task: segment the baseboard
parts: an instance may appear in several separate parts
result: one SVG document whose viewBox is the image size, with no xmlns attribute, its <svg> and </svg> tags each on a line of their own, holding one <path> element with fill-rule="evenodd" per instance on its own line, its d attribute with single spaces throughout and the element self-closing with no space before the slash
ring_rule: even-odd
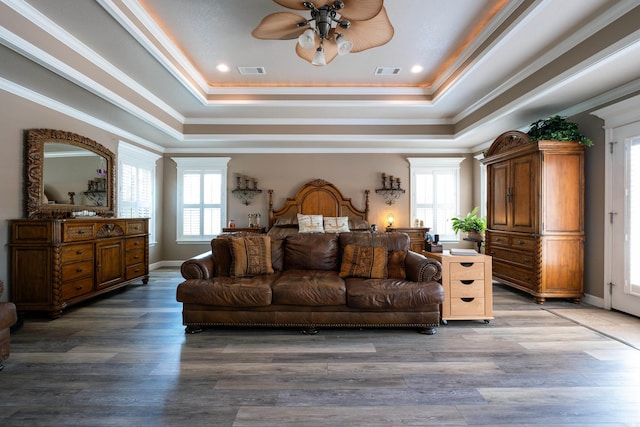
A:
<svg viewBox="0 0 640 427">
<path fill-rule="evenodd" d="M 604 308 L 604 299 L 600 297 L 592 296 L 594 295 L 585 294 L 581 301 L 592 306 L 600 308 Z"/>
<path fill-rule="evenodd" d="M 149 267 L 149 271 L 164 267 L 180 267 L 184 261 L 180 260 L 176 260 L 172 261 L 171 260 L 167 261 L 162 261 L 150 264 Z"/>
</svg>

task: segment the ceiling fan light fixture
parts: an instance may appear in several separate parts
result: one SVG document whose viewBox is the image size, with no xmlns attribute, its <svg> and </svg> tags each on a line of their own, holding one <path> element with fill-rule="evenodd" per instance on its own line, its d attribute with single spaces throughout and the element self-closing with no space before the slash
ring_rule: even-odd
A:
<svg viewBox="0 0 640 427">
<path fill-rule="evenodd" d="M 310 28 L 306 30 L 298 37 L 298 42 L 302 48 L 306 49 L 310 49 L 314 48 L 315 44 L 315 33 L 313 29 Z"/>
<path fill-rule="evenodd" d="M 350 53 L 353 48 L 353 43 L 349 40 L 343 35 L 339 33 L 336 37 L 336 42 L 338 49 L 338 54 L 341 55 L 345 55 L 349 53 Z"/>
<path fill-rule="evenodd" d="M 273 0 L 277 4 L 293 10 L 309 10 L 310 18 L 290 12 L 278 12 L 267 15 L 251 33 L 255 38 L 269 40 L 296 40 L 295 51 L 298 57 L 315 65 L 325 65 L 333 61 L 337 56 L 365 50 L 384 45 L 390 41 L 394 33 L 394 29 L 390 22 L 382 0 Z"/>
<path fill-rule="evenodd" d="M 319 46 L 314 55 L 313 59 L 311 63 L 316 66 L 325 66 L 326 64 L 326 60 L 322 46 Z"/>
</svg>

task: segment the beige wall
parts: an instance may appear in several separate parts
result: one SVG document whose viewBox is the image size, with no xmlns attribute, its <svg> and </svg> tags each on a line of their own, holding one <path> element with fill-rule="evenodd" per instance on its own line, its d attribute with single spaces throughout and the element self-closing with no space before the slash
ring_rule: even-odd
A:
<svg viewBox="0 0 640 427">
<path fill-rule="evenodd" d="M 605 197 L 604 181 L 606 150 L 605 136 L 603 131 L 604 121 L 586 113 L 570 118 L 577 123 L 582 133 L 590 137 L 595 142 L 593 146 L 585 150 L 585 254 L 584 283 L 585 293 L 600 298 L 604 298 L 605 280 L 604 265 L 605 253 L 604 255 Z M 588 262 L 591 260 L 599 260 L 596 262 Z"/>
<path fill-rule="evenodd" d="M 406 157 L 421 157 L 415 154 L 395 154 L 242 154 L 220 155 L 220 157 L 231 157 L 228 166 L 228 219 L 234 219 L 238 227 L 248 226 L 247 213 L 260 213 L 264 224 L 268 222 L 268 189 L 273 189 L 273 203 L 275 209 L 281 207 L 287 198 L 293 197 L 300 187 L 311 180 L 321 178 L 334 184 L 342 193 L 344 197 L 350 197 L 355 207 L 359 209 L 365 209 L 364 190 L 370 189 L 369 199 L 370 203 L 369 222 L 377 225 L 380 230 L 386 225 L 386 217 L 389 212 L 393 213 L 396 227 L 409 227 L 412 220 L 409 209 L 409 164 Z M 210 249 L 208 244 L 176 244 L 175 224 L 176 200 L 176 164 L 169 156 L 165 156 L 164 162 L 165 232 L 163 244 L 165 260 L 182 260 Z M 258 179 L 258 187 L 264 191 L 247 207 L 232 195 L 231 191 L 236 185 L 235 176 L 237 172 Z M 466 157 L 460 167 L 462 211 L 466 213 L 472 208 L 473 159 L 472 155 L 451 154 L 452 157 Z M 401 178 L 401 186 L 408 191 L 389 207 L 380 196 L 373 191 L 381 186 L 380 176 L 382 172 Z"/>
</svg>

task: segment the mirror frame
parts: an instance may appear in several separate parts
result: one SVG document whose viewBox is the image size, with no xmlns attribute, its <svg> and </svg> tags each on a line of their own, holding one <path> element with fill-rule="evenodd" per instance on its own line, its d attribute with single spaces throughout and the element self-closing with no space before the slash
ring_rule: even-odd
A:
<svg viewBox="0 0 640 427">
<path fill-rule="evenodd" d="M 96 216 L 107 217 L 114 216 L 115 203 L 116 171 L 116 157 L 114 153 L 95 141 L 83 136 L 69 132 L 51 129 L 32 129 L 26 131 L 25 192 L 26 216 L 30 219 L 57 219 L 72 218 L 72 212 L 79 211 L 95 212 Z M 43 177 L 44 167 L 44 150 L 45 144 L 50 142 L 68 144 L 83 148 L 95 153 L 105 158 L 107 173 L 106 206 L 96 206 L 63 204 L 45 205 L 42 198 L 44 187 Z"/>
</svg>

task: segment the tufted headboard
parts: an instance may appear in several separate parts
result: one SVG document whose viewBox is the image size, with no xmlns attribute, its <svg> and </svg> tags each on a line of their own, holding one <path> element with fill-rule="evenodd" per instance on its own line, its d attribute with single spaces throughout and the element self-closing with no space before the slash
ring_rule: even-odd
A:
<svg viewBox="0 0 640 427">
<path fill-rule="evenodd" d="M 273 202 L 272 198 L 273 190 L 268 190 L 269 196 L 269 229 L 277 222 L 287 224 L 293 224 L 297 222 L 297 214 L 307 214 L 322 215 L 328 217 L 335 217 L 346 216 L 352 221 L 368 221 L 369 203 L 369 190 L 365 190 L 365 210 L 360 210 L 354 207 L 350 198 L 345 198 L 339 190 L 332 184 L 322 179 L 316 179 L 307 183 L 300 188 L 294 198 L 288 198 L 281 209 L 273 209 Z"/>
</svg>

